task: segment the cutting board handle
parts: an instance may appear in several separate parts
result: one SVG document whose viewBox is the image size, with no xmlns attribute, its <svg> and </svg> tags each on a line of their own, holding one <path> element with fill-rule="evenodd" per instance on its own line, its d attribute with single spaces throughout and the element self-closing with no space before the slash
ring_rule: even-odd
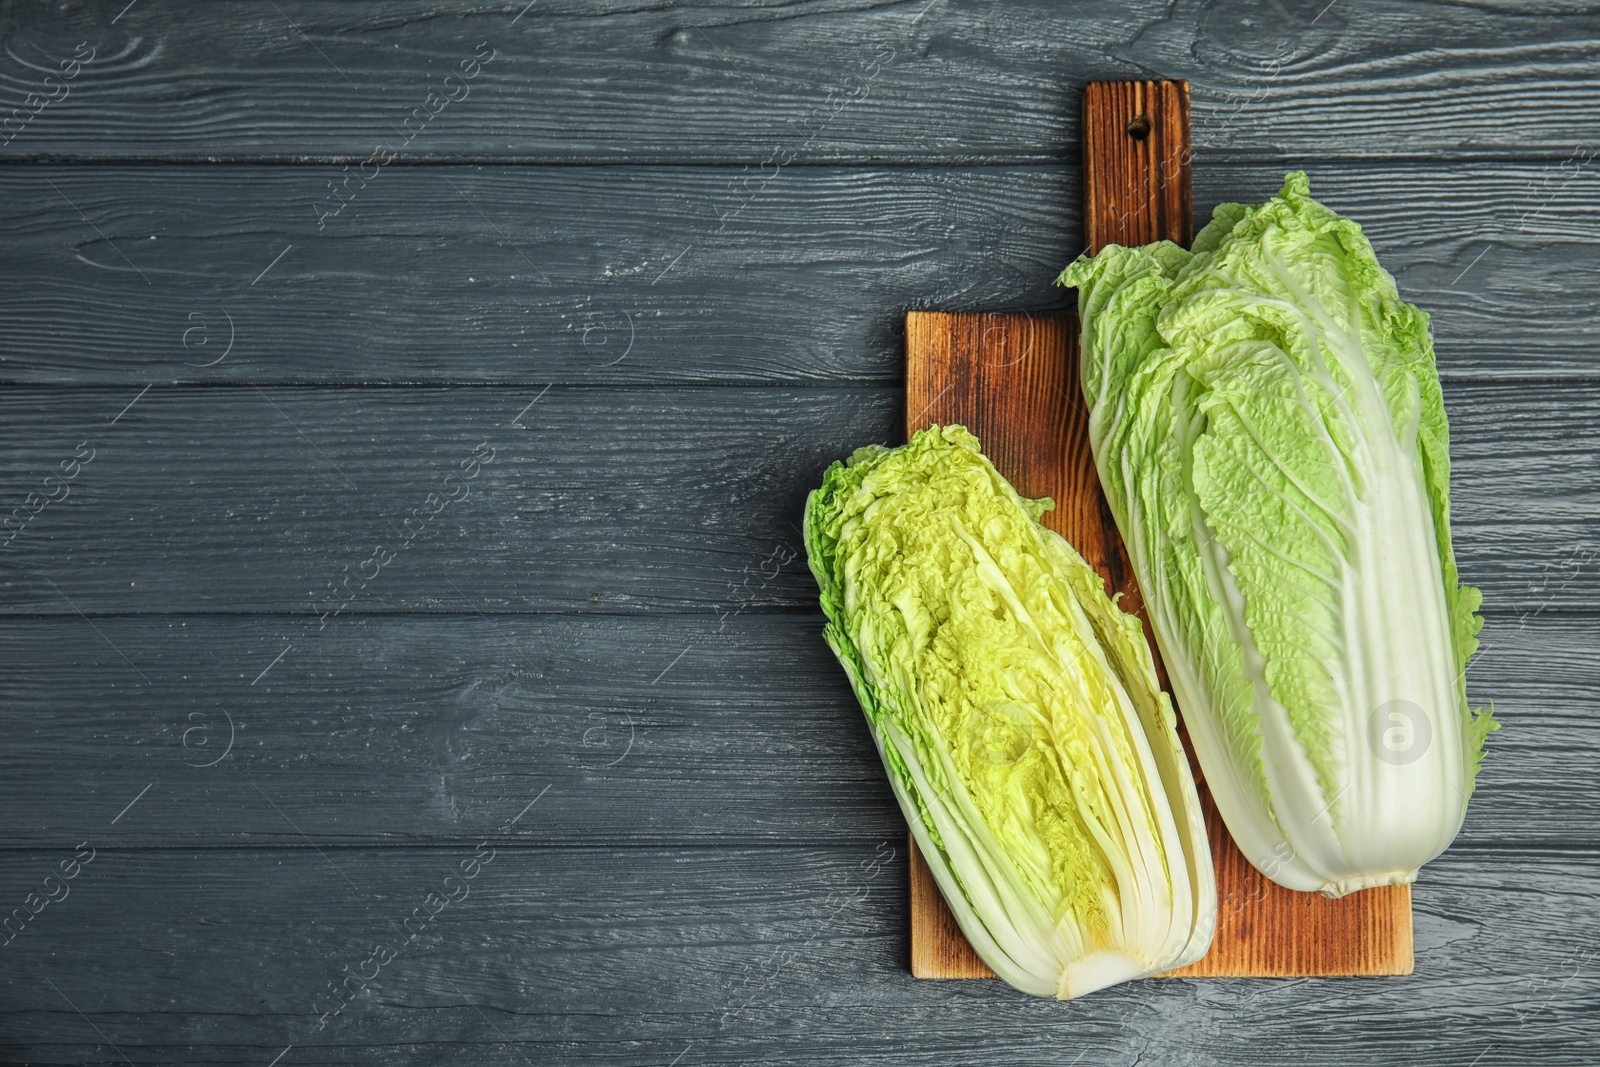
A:
<svg viewBox="0 0 1600 1067">
<path fill-rule="evenodd" d="M 1187 247 L 1193 238 L 1189 87 L 1187 81 L 1156 81 L 1152 82 L 1095 82 L 1087 85 L 1083 99 L 1082 144 L 1085 244 L 1092 255 L 1108 244 L 1139 245 L 1165 239 Z"/>
</svg>

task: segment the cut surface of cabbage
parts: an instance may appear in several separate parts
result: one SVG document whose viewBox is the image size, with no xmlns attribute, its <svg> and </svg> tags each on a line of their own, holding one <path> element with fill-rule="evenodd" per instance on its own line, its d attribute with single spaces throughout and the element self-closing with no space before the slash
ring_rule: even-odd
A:
<svg viewBox="0 0 1600 1067">
<path fill-rule="evenodd" d="M 900 807 L 947 903 L 976 951 L 1000 977 L 1024 992 L 1065 999 L 1195 961 L 1210 947 L 1217 897 L 1200 807 L 1169 699 L 1160 689 L 1143 628 L 1108 598 L 1101 578 L 1066 541 L 1037 521 L 1050 502 L 1021 498 L 981 453 L 976 439 L 958 425 L 921 431 L 899 449 L 870 446 L 830 468 L 807 502 L 805 531 L 809 562 L 821 590 L 826 640 L 846 669 Z"/>
</svg>

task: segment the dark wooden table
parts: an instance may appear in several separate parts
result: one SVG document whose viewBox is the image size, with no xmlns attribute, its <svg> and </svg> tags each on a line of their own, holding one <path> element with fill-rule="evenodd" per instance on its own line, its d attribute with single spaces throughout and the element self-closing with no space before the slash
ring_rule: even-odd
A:
<svg viewBox="0 0 1600 1067">
<path fill-rule="evenodd" d="M 1351 0 L 1220 4 L 1078 0 L 627 4 L 586 0 L 473 5 L 93 1 L 0 6 L 0 481 L 10 541 L 0 553 L 0 915 L 0 1060 L 19 1063 L 470 1064 L 1593 1064 L 1600 1055 L 1600 729 L 1600 350 L 1600 16 L 1575 6 Z M 1186 77 L 1193 85 L 1197 206 L 1267 196 L 1289 165 L 1310 169 L 1316 194 L 1363 222 L 1405 294 L 1432 312 L 1454 435 L 1457 542 L 1465 576 L 1484 587 L 1488 620 L 1469 688 L 1503 719 L 1463 833 L 1416 885 L 1417 975 L 1406 980 L 1143 981 L 1067 1004 L 1026 999 L 995 982 L 917 983 L 908 976 L 904 830 L 843 677 L 825 649 L 797 529 L 803 498 L 830 459 L 900 434 L 904 310 L 1065 307 L 1050 279 L 1081 247 L 1078 97 L 1088 79 Z"/>
</svg>

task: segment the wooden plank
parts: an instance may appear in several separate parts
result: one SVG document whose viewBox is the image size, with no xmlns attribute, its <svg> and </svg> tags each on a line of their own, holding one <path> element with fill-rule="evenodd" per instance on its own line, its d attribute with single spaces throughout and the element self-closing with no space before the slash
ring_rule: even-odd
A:
<svg viewBox="0 0 1600 1067">
<path fill-rule="evenodd" d="M 407 615 L 336 619 L 285 654 L 281 617 L 229 615 L 0 618 L 0 703 L 12 725 L 0 750 L 0 812 L 8 813 L 4 847 L 47 847 L 101 822 L 155 783 L 139 802 L 140 819 L 118 823 L 119 842 L 131 847 L 396 845 L 456 841 L 542 789 L 540 844 L 598 847 L 828 843 L 899 838 L 903 824 L 846 682 L 820 637 L 820 614 L 543 616 Z M 1600 847 L 1600 738 L 1590 708 L 1600 685 L 1600 616 L 1492 616 L 1468 681 L 1476 700 L 1493 702 L 1506 728 L 1495 735 L 1458 847 Z M 1247 881 L 1236 900 L 1258 895 Z"/>
<path fill-rule="evenodd" d="M 1343 0 L 1330 10 L 1254 1 L 1219 12 L 1204 3 L 1178 9 L 1160 2 L 1018 0 L 999 9 L 982 4 L 725 6 L 703 0 L 660 5 L 505 5 L 453 11 L 447 19 L 421 0 L 355 6 L 296 0 L 278 6 L 231 3 L 185 8 L 111 1 L 31 11 L 10 25 L 1 99 L 8 114 L 82 41 L 97 49 L 65 98 L 46 107 L 0 150 L 0 159 L 366 160 L 380 142 L 407 162 L 448 159 L 555 162 L 734 161 L 755 181 L 785 161 L 1050 161 L 1079 152 L 1078 116 L 1061 113 L 1087 82 L 1142 71 L 1184 71 L 1196 87 L 1195 144 L 1210 159 L 1565 158 L 1600 130 L 1592 84 L 1600 77 L 1600 26 L 1584 8 L 1407 7 L 1388 0 Z M 469 84 L 443 81 L 477 54 L 494 54 Z"/>
<path fill-rule="evenodd" d="M 0 166 L 0 239 L 11 275 L 31 284 L 0 287 L 0 382 L 144 385 L 150 380 L 245 384 L 666 383 L 899 384 L 903 373 L 902 337 L 887 308 L 1063 310 L 1070 295 L 1052 283 L 1061 266 L 1083 249 L 1080 175 L 1076 164 L 985 168 L 792 168 L 763 191 L 759 204 L 722 229 L 713 206 L 730 181 L 727 167 L 395 167 L 322 232 L 304 201 L 327 181 L 323 167 Z M 1312 166 L 1315 194 L 1361 222 L 1406 296 L 1430 311 L 1445 379 L 1592 377 L 1600 373 L 1600 244 L 1591 239 L 1600 220 L 1583 179 L 1563 183 L 1539 164 L 1326 164 Z M 1278 164 L 1221 167 L 1209 159 L 1193 194 L 1204 216 L 1217 201 L 1265 198 L 1282 180 Z M 292 247 L 257 286 L 248 284 L 288 245 Z"/>
<path fill-rule="evenodd" d="M 1044 520 L 1095 565 L 1127 610 L 1143 614 L 1137 584 L 1094 472 L 1086 407 L 1080 396 L 1076 337 L 1065 318 L 1044 323 L 1032 316 L 963 316 L 914 312 L 907 320 L 907 434 L 927 424 L 962 423 L 978 435 L 991 459 L 1025 496 L 1051 496 L 1059 504 Z M 1216 874 L 1219 905 L 1216 936 L 1206 957 L 1172 976 L 1408 975 L 1413 968 L 1409 886 L 1382 887 L 1335 900 L 1284 889 L 1261 877 L 1241 855 L 1211 803 L 1197 764 Z M 1085 223 L 1091 253 L 1111 243 L 1140 244 L 1166 239 L 1185 245 L 1192 239 L 1188 86 L 1180 82 L 1091 83 L 1084 95 Z M 923 892 L 911 895 L 912 967 L 917 978 L 965 978 L 991 974 L 964 939 L 941 897 Z M 911 848 L 912 884 L 932 882 L 925 861 Z"/>
<path fill-rule="evenodd" d="M 196 612 L 283 612 L 285 634 L 316 623 L 317 597 L 363 562 L 481 441 L 501 450 L 463 502 L 450 504 L 400 559 L 360 591 L 345 612 L 574 612 L 814 609 L 815 582 L 796 566 L 743 591 L 744 572 L 780 546 L 799 547 L 798 516 L 827 464 L 867 441 L 892 442 L 904 434 L 904 395 L 894 388 L 555 388 L 213 389 L 156 384 L 150 388 L 14 388 L 0 391 L 0 498 L 7 516 L 87 439 L 97 451 L 62 503 L 48 504 L 0 555 L 0 614 Z M 1445 391 L 1452 429 L 1455 546 L 1464 572 L 1499 612 L 1587 610 L 1600 598 L 1600 494 L 1590 457 L 1600 446 L 1600 383 L 1455 383 Z"/>
<path fill-rule="evenodd" d="M 722 226 L 716 206 L 738 171 L 724 167 L 395 167 L 320 231 L 306 201 L 325 185 L 328 171 L 318 167 L 57 166 L 0 168 L 0 239 L 11 273 L 34 284 L 0 287 L 0 380 L 46 384 L 169 381 L 266 384 L 524 383 L 552 384 L 901 382 L 897 309 L 920 298 L 974 305 L 1021 299 L 1059 305 L 1064 295 L 1050 283 L 1071 240 L 1062 200 L 1075 194 L 1075 169 L 1022 167 L 1006 171 L 795 168 L 762 194 L 759 206 Z M 944 222 L 954 216 L 993 238 L 952 240 Z"/>
<path fill-rule="evenodd" d="M 692 1045 L 679 1063 L 921 1065 L 985 1060 L 1008 1064 L 1131 1063 L 1176 1048 L 1191 1062 L 1276 1067 L 1291 1046 L 1312 1064 L 1411 1063 L 1430 1067 L 1591 1063 L 1600 1028 L 1591 960 L 1600 925 L 1591 897 L 1600 862 L 1595 852 L 1449 854 L 1418 889 L 1418 936 L 1428 946 L 1424 966 L 1410 982 L 1142 982 L 1092 995 L 1064 1011 L 1018 995 L 997 982 L 929 987 L 904 975 L 904 860 L 880 840 L 818 848 L 580 849 L 497 846 L 493 861 L 339 1013 L 319 1028 L 317 1011 L 330 1009 L 326 986 L 362 969 L 377 942 L 396 948 L 400 927 L 480 840 L 443 848 L 123 850 L 110 843 L 116 827 L 85 830 L 99 851 L 63 901 L 47 906 L 4 951 L 0 1005 L 6 1057 L 31 1063 L 124 1063 L 104 1042 L 111 1040 L 135 1063 L 242 1062 L 262 1067 L 292 1042 L 286 1063 L 380 1064 L 407 1061 L 482 1063 L 666 1064 Z M 18 903 L 80 838 L 51 849 L 9 852 L 0 878 L 4 899 Z M 206 1046 L 228 1046 L 229 1055 L 206 1058 Z M 493 814 L 491 825 L 516 814 L 511 806 Z M 542 831 L 534 808 L 528 837 Z"/>
<path fill-rule="evenodd" d="M 94 452 L 62 503 L 45 505 L 0 554 L 0 586 L 7 612 L 265 611 L 282 613 L 284 644 L 320 630 L 322 614 L 404 610 L 440 612 L 690 610 L 712 613 L 815 606 L 815 582 L 797 565 L 784 565 L 767 578 L 753 573 L 776 554 L 799 552 L 803 496 L 844 447 L 886 433 L 897 420 L 899 390 L 662 389 L 647 386 L 630 389 L 224 389 L 9 390 L 0 396 L 0 422 L 16 457 L 4 487 L 20 506 L 35 482 L 87 441 Z M 482 444 L 494 454 L 465 488 L 459 474 Z"/>
</svg>

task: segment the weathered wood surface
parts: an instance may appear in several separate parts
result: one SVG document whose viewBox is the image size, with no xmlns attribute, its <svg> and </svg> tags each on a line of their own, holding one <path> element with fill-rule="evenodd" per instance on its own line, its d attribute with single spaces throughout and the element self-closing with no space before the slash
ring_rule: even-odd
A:
<svg viewBox="0 0 1600 1067">
<path fill-rule="evenodd" d="M 1165 980 L 1128 984 L 1067 1005 L 1017 996 L 999 982 L 915 983 L 905 969 L 905 863 L 894 839 L 811 848 L 725 849 L 500 847 L 469 883 L 458 876 L 481 838 L 439 848 L 118 850 L 112 842 L 118 827 L 84 831 L 97 851 L 61 902 L 49 905 L 3 950 L 0 1020 L 12 1062 L 83 1063 L 133 1062 L 265 1064 L 293 1043 L 282 1063 L 440 1062 L 629 1064 L 882 1063 L 1131 1064 L 1282 1063 L 1285 1048 L 1306 1065 L 1394 1062 L 1435 1066 L 1593 1063 L 1593 1015 L 1600 1002 L 1592 961 L 1600 926 L 1591 903 L 1600 860 L 1595 852 L 1447 853 L 1417 889 L 1419 972 L 1406 980 Z M 0 891 L 20 900 L 72 846 L 8 854 Z M 367 989 L 319 1028 L 319 1012 L 333 1010 L 327 984 L 364 971 Z M 431 893 L 456 895 L 432 921 L 400 929 Z M 380 942 L 397 954 L 376 975 L 366 962 Z M 537 837 L 541 803 L 523 818 Z M 511 805 L 490 816 L 490 825 L 517 813 Z"/>
<path fill-rule="evenodd" d="M 902 375 L 901 319 L 906 308 L 1047 311 L 1071 306 L 1053 278 L 1084 247 L 1076 164 L 981 167 L 787 167 L 744 212 L 722 224 L 739 172 L 719 167 L 390 167 L 320 232 L 311 205 L 333 172 L 317 167 L 0 166 L 0 246 L 6 249 L 7 275 L 32 284 L 0 287 L 0 381 L 27 383 L 443 383 L 896 383 Z M 1600 276 L 1595 166 L 1524 163 L 1331 164 L 1309 159 L 1316 194 L 1361 222 L 1406 296 L 1432 313 L 1442 373 L 1448 379 L 1565 378 L 1600 375 L 1600 321 L 1591 311 Z M 1216 203 L 1274 193 L 1287 164 L 1228 165 L 1207 156 L 1195 173 L 1195 202 L 1202 222 Z"/>
<path fill-rule="evenodd" d="M 0 514 L 89 438 L 97 456 L 0 556 L 0 879 L 13 909 L 80 840 L 103 849 L 71 890 L 0 952 L 0 1062 L 662 1064 L 1229 1063 L 1496 1065 L 1589 1064 L 1599 1037 L 1593 960 L 1597 827 L 1595 438 L 1600 405 L 1600 199 L 1595 188 L 1600 20 L 1586 8 L 1391 3 L 813 2 L 776 5 L 515 3 L 445 10 L 419 3 L 95 3 L 0 6 L 0 118 L 83 40 L 98 57 L 0 153 Z M 1461 839 L 1417 886 L 1417 975 L 1402 982 L 1141 982 L 1063 1006 L 1018 998 L 996 983 L 913 984 L 906 969 L 904 850 L 837 915 L 899 820 L 848 692 L 820 642 L 813 590 L 796 561 L 771 570 L 823 465 L 860 443 L 898 438 L 900 321 L 908 307 L 1061 309 L 1054 272 L 1081 247 L 1077 97 L 1086 80 L 1184 76 L 1193 84 L 1197 207 L 1270 193 L 1287 165 L 1310 165 L 1318 194 L 1362 220 L 1406 292 L 1433 313 L 1455 431 L 1459 543 L 1494 612 L 1471 685 L 1506 717 Z M 498 870 L 321 1034 L 304 995 L 367 957 L 344 955 L 405 916 L 484 834 L 508 848 Z M 348 610 L 250 684 L 309 624 L 305 592 L 360 566 L 389 519 L 409 513 L 490 429 L 505 451 Z M 497 57 L 320 233 L 312 206 L 487 39 Z M 219 707 L 239 712 L 238 747 L 212 769 L 201 763 Z M 637 706 L 636 748 L 610 767 L 612 747 Z M 220 356 L 221 310 L 236 316 L 239 348 Z M 548 784 L 520 824 L 500 828 Z"/>
<path fill-rule="evenodd" d="M 427 844 L 472 834 L 505 807 L 548 785 L 540 843 L 634 846 L 660 841 L 719 846 L 898 838 L 904 827 L 847 684 L 821 638 L 821 614 L 740 612 L 735 604 L 728 615 L 392 616 L 333 619 L 324 630 L 288 631 L 283 617 L 241 615 L 0 618 L 0 705 L 7 717 L 6 744 L 0 747 L 0 811 L 7 813 L 5 845 L 41 849 L 98 824 L 155 782 L 139 806 L 161 809 L 162 817 L 119 823 L 119 842 L 142 847 L 262 844 L 280 848 L 316 844 Z M 1495 735 L 1459 844 L 1474 848 L 1565 848 L 1600 844 L 1594 813 L 1600 809 L 1600 733 L 1593 725 L 1593 694 L 1600 689 L 1600 665 L 1593 653 L 1596 618 L 1548 613 L 1490 617 L 1468 683 L 1475 702 L 1493 704 L 1507 727 Z M 227 762 L 207 769 L 226 749 L 231 717 L 235 742 Z M 269 794 L 291 823 L 252 790 L 250 781 Z"/>
<path fill-rule="evenodd" d="M 870 441 L 892 443 L 902 436 L 902 391 L 892 388 L 539 388 L 254 389 L 159 386 L 139 398 L 140 388 L 23 388 L 0 391 L 7 468 L 0 489 L 8 515 L 86 440 L 95 451 L 60 502 L 46 505 L 0 554 L 0 613 L 259 611 L 287 613 L 285 634 L 311 624 L 349 574 L 346 614 L 391 611 L 707 611 L 815 607 L 815 584 L 802 566 L 785 566 L 771 581 L 742 584 L 762 559 L 780 550 L 798 551 L 803 500 L 829 462 Z M 1591 450 L 1600 450 L 1600 382 L 1454 384 L 1445 391 L 1452 432 L 1456 546 L 1465 578 L 1482 586 L 1491 611 L 1588 610 L 1600 600 L 1600 491 Z M 405 519 L 460 486 L 442 483 L 484 441 L 496 458 L 401 551 Z M 378 542 L 399 555 L 363 587 Z"/>
<path fill-rule="evenodd" d="M 657 6 L 586 2 L 474 5 L 445 12 L 420 0 L 356 6 L 291 0 L 187 6 L 100 0 L 59 10 L 8 7 L 1 29 L 10 45 L 1 100 L 15 108 L 82 41 L 98 50 L 65 99 L 49 106 L 0 152 L 0 158 L 364 159 L 382 142 L 408 162 L 468 158 L 550 162 L 727 161 L 769 167 L 793 160 L 1052 160 L 1079 151 L 1077 100 L 1086 81 L 1181 76 L 1193 85 L 1195 143 L 1203 158 L 1561 158 L 1600 134 L 1593 84 L 1600 75 L 1600 17 L 1583 5 L 1556 5 L 1534 12 L 1519 4 L 1403 5 L 1381 0 L 1253 0 L 1244 3 L 1017 0 L 1000 11 L 986 0 L 817 2 L 741 7 L 691 0 Z M 468 85 L 443 80 L 480 52 L 494 56 Z M 434 114 L 405 146 L 414 109 Z"/>
</svg>

